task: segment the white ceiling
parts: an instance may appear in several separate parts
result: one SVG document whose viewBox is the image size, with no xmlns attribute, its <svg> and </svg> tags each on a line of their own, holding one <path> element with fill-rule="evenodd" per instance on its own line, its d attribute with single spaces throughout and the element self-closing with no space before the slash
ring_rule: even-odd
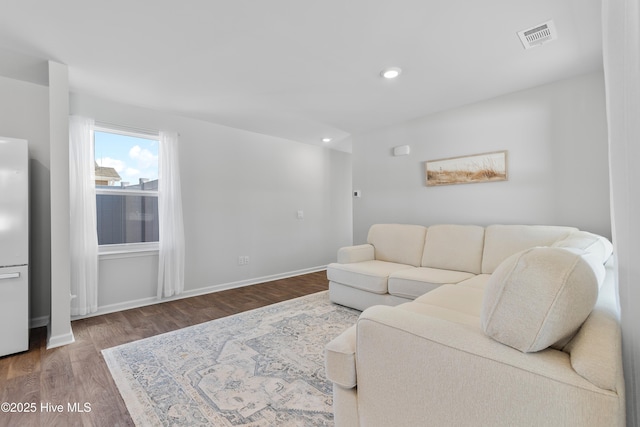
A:
<svg viewBox="0 0 640 427">
<path fill-rule="evenodd" d="M 600 0 L 402 0 L 386 1 L 376 0 L 190 0 L 181 2 L 168 0 L 3 0 L 0 15 L 0 74 L 37 82 L 43 58 L 68 64 L 71 90 L 119 102 L 166 111 L 319 146 L 324 135 L 335 138 L 328 146 L 349 152 L 349 136 L 476 101 L 601 69 Z M 559 40 L 525 51 L 515 33 L 553 18 Z M 389 65 L 403 68 L 400 79 L 386 82 L 378 73 Z"/>
</svg>

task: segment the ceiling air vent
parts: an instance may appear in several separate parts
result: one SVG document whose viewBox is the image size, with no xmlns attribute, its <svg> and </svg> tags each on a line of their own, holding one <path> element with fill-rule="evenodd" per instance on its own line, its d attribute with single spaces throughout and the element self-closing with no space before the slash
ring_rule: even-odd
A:
<svg viewBox="0 0 640 427">
<path fill-rule="evenodd" d="M 525 49 L 529 49 L 535 47 L 540 46 L 545 43 L 557 39 L 557 34 L 554 23 L 551 20 L 546 22 L 518 32 L 518 35 Z"/>
</svg>

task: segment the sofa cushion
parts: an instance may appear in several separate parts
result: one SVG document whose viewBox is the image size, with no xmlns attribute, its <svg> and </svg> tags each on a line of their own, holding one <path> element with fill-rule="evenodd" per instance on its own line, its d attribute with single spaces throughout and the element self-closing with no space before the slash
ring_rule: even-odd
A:
<svg viewBox="0 0 640 427">
<path fill-rule="evenodd" d="M 479 317 L 464 312 L 441 306 L 421 303 L 413 301 L 402 304 L 396 307 L 399 310 L 409 311 L 410 312 L 454 323 L 472 327 L 480 333 L 479 324 Z"/>
<path fill-rule="evenodd" d="M 407 265 L 375 260 L 346 264 L 332 263 L 327 267 L 327 276 L 328 280 L 366 291 L 380 294 L 384 294 L 388 292 L 388 278 L 391 273 L 406 269 L 413 269 L 414 267 Z"/>
<path fill-rule="evenodd" d="M 477 318 L 476 326 L 478 326 L 479 318 L 482 312 L 483 298 L 484 292 L 480 289 L 466 288 L 455 285 L 445 285 L 420 297 L 413 301 L 418 304 L 424 304 L 432 306 L 436 306 L 461 313 L 468 316 L 473 316 Z"/>
<path fill-rule="evenodd" d="M 367 242 L 374 246 L 375 256 L 376 260 L 402 264 L 407 264 L 416 267 L 420 266 L 425 241 L 425 237 L 427 228 L 419 225 L 395 224 L 376 224 L 371 226 L 368 235 Z"/>
<path fill-rule="evenodd" d="M 487 335 L 500 342 L 524 352 L 535 352 L 546 348 L 573 335 L 591 312 L 597 299 L 598 287 L 596 276 L 587 262 L 574 250 L 546 247 L 540 247 L 526 250 L 508 257 L 495 271 L 486 285 L 481 316 L 482 328 Z"/>
<path fill-rule="evenodd" d="M 492 276 L 488 274 L 479 274 L 471 278 L 458 283 L 457 285 L 460 286 L 467 287 L 484 290 L 489 279 Z"/>
<path fill-rule="evenodd" d="M 481 290 L 468 288 L 461 288 L 456 285 L 443 285 L 434 290 L 423 295 L 410 302 L 398 305 L 396 309 L 407 311 L 418 314 L 472 327 L 480 332 L 480 315 L 483 297 L 483 293 Z"/>
<path fill-rule="evenodd" d="M 388 281 L 388 292 L 393 295 L 414 299 L 444 284 L 454 284 L 473 277 L 473 274 L 466 272 L 421 267 L 419 268 L 414 268 L 397 271 L 391 274 Z"/>
<path fill-rule="evenodd" d="M 421 265 L 425 267 L 468 272 L 477 274 L 481 272 L 482 257 L 484 241 L 484 228 L 476 225 L 434 225 L 427 229 L 424 251 Z"/>
<path fill-rule="evenodd" d="M 537 246 L 548 246 L 559 240 L 568 236 L 577 229 L 572 227 L 552 226 L 516 225 L 492 225 L 485 228 L 485 239 L 482 263 L 482 273 L 490 274 L 494 272 L 498 265 L 508 257 L 518 252 Z"/>
</svg>

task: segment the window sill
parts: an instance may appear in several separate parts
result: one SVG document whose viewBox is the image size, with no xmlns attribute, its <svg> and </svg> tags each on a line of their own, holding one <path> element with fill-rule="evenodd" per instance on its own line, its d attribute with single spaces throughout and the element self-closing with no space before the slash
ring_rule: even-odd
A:
<svg viewBox="0 0 640 427">
<path fill-rule="evenodd" d="M 101 260 L 111 259 L 128 258 L 150 256 L 158 255 L 159 249 L 158 243 L 142 244 L 114 245 L 105 245 L 99 246 L 98 258 Z"/>
</svg>

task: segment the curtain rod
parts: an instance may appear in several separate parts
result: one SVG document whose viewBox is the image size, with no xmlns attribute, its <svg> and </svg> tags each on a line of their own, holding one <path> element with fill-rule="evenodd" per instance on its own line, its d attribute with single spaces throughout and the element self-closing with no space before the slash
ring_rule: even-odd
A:
<svg viewBox="0 0 640 427">
<path fill-rule="evenodd" d="M 120 131 L 124 133 L 131 133 L 152 136 L 156 138 L 159 136 L 160 131 L 134 127 L 127 125 L 117 124 L 101 121 L 95 121 L 95 126 L 98 128 L 104 128 L 105 130 L 109 130 Z"/>
</svg>

